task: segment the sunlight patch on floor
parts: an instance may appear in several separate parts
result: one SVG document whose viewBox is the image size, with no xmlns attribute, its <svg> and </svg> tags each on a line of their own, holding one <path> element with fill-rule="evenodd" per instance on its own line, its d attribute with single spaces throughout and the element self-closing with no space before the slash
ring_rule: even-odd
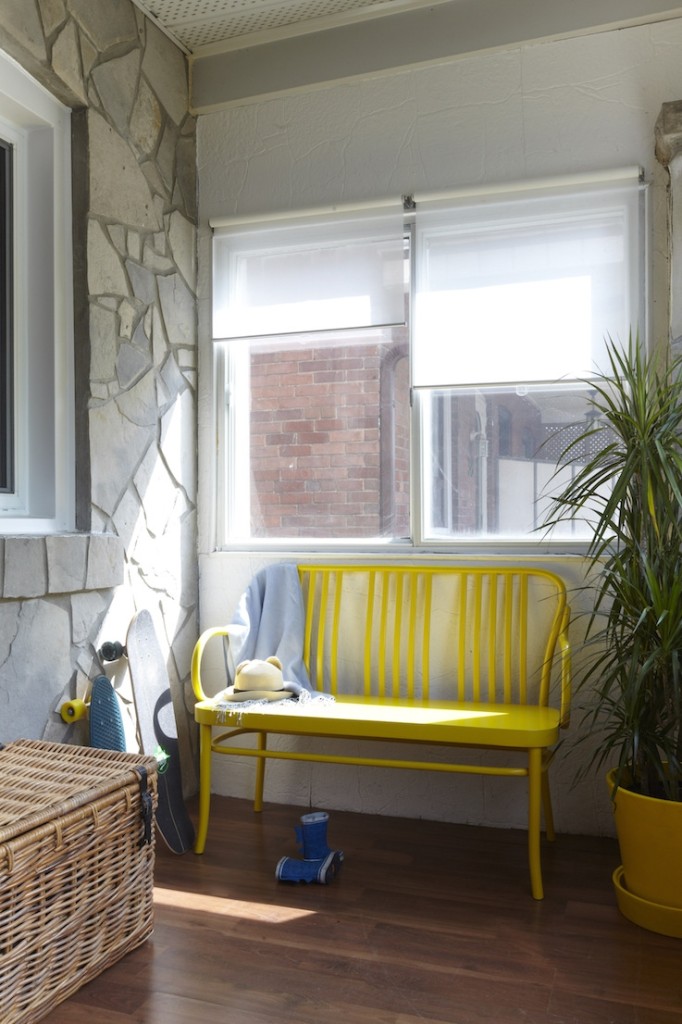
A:
<svg viewBox="0 0 682 1024">
<path fill-rule="evenodd" d="M 314 915 L 316 911 L 256 902 L 252 902 L 218 897 L 180 890 L 170 889 L 154 886 L 154 902 L 159 905 L 251 921 L 258 921 L 279 924 Z"/>
</svg>

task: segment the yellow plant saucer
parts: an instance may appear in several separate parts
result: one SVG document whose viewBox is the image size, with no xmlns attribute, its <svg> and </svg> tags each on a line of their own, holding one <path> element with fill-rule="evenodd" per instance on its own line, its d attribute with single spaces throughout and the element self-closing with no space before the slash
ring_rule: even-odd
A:
<svg viewBox="0 0 682 1024">
<path fill-rule="evenodd" d="M 625 886 L 623 865 L 620 865 L 613 873 L 613 881 L 619 910 L 630 921 L 648 930 L 664 935 L 677 938 L 682 938 L 682 908 L 676 907 L 670 907 L 654 903 L 633 894 Z"/>
</svg>

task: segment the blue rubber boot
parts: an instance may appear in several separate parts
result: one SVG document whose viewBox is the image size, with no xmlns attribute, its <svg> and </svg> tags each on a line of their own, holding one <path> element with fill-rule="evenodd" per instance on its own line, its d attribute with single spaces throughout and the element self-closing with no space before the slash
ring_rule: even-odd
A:
<svg viewBox="0 0 682 1024">
<path fill-rule="evenodd" d="M 295 828 L 297 840 L 304 859 L 313 861 L 326 858 L 330 853 L 337 853 L 340 859 L 343 860 L 343 853 L 339 851 L 332 851 L 327 842 L 327 828 L 329 817 L 328 813 L 323 811 L 307 813 L 301 817 L 301 825 Z"/>
<path fill-rule="evenodd" d="M 275 874 L 278 881 L 294 883 L 303 882 L 308 883 L 329 884 L 335 876 L 341 864 L 341 860 L 338 853 L 330 851 L 325 858 L 303 860 L 286 856 L 281 858 L 276 867 Z"/>
</svg>

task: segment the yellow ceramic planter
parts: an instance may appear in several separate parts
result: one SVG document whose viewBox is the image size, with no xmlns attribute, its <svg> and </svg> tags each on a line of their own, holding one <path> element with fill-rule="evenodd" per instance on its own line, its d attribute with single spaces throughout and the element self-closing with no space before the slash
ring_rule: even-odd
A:
<svg viewBox="0 0 682 1024">
<path fill-rule="evenodd" d="M 682 803 L 647 797 L 619 787 L 615 800 L 615 822 L 623 865 L 614 874 L 614 882 L 619 908 L 626 917 L 641 926 L 663 934 L 682 937 L 682 872 L 679 867 L 682 860 Z M 610 772 L 607 778 L 610 791 L 613 787 L 614 773 Z"/>
<path fill-rule="evenodd" d="M 618 907 L 621 913 L 630 921 L 650 931 L 676 938 L 682 938 L 682 910 L 674 907 L 669 907 L 643 899 L 630 892 L 625 884 L 622 864 L 613 872 L 613 881 Z"/>
</svg>

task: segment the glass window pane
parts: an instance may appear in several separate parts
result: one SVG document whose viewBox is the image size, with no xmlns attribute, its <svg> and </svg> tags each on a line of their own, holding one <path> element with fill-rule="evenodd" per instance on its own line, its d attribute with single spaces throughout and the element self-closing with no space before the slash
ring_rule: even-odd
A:
<svg viewBox="0 0 682 1024">
<path fill-rule="evenodd" d="M 509 387 L 435 389 L 418 393 L 422 446 L 422 474 L 423 531 L 425 540 L 494 536 L 511 539 L 526 538 L 542 525 L 551 493 L 557 493 L 566 482 L 566 474 L 575 471 L 583 454 L 586 462 L 594 453 L 594 438 L 571 453 L 577 462 L 557 473 L 557 462 L 565 447 L 590 426 L 589 390 L 579 386 L 552 387 L 520 385 Z M 586 522 L 563 524 L 552 533 L 552 539 L 586 539 L 589 535 Z"/>
<path fill-rule="evenodd" d="M 403 538 L 409 536 L 409 382 L 406 328 L 388 330 L 294 336 L 225 343 L 221 346 L 228 365 L 229 389 L 238 398 L 228 419 L 236 459 L 244 463 L 236 484 L 234 508 L 228 510 L 227 537 L 234 542 L 251 538 Z M 240 417 L 237 404 L 250 394 L 250 405 Z"/>
</svg>

